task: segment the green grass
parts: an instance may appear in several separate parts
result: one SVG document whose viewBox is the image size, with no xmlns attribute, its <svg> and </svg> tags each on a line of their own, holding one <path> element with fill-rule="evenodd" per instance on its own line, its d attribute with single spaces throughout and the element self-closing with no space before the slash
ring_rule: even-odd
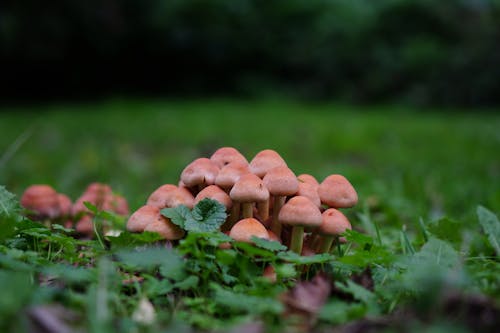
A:
<svg viewBox="0 0 500 333">
<path fill-rule="evenodd" d="M 443 253 L 444 261 L 464 275 L 459 284 L 468 279 L 473 281 L 471 291 L 499 298 L 499 264 L 493 246 L 478 221 L 476 211 L 479 204 L 498 215 L 500 211 L 500 115 L 469 112 L 442 113 L 435 110 L 415 110 L 396 107 L 358 107 L 323 104 L 299 104 L 281 101 L 249 102 L 230 100 L 166 101 L 135 101 L 120 100 L 84 105 L 66 105 L 4 109 L 0 110 L 0 183 L 19 196 L 29 184 L 48 183 L 75 200 L 91 181 L 106 182 L 128 199 L 132 210 L 142 205 L 153 190 L 164 183 L 176 183 L 183 168 L 193 159 L 209 155 L 220 146 L 235 146 L 250 160 L 259 150 L 269 148 L 277 150 L 296 173 L 310 173 L 321 179 L 332 173 L 344 174 L 357 189 L 360 200 L 358 206 L 347 211 L 354 228 L 368 236 L 367 240 L 358 235 L 351 236 L 356 245 L 371 244 L 368 252 L 355 247 L 341 264 L 330 268 L 345 278 L 369 264 L 375 272 L 377 303 L 373 294 L 365 295 L 349 284 L 343 287 L 360 303 L 347 303 L 331 300 L 320 315 L 324 324 L 337 324 L 368 315 L 389 314 L 409 303 L 417 307 L 425 304 L 408 296 L 425 280 L 430 285 L 447 280 L 448 271 L 439 271 L 428 259 L 438 251 L 437 262 Z M 219 321 L 209 324 L 201 314 L 205 300 L 200 296 L 183 316 L 198 318 L 207 327 L 218 327 Z M 426 272 L 438 272 L 437 282 L 422 275 L 409 258 Z M 128 314 L 138 298 L 133 299 L 120 314 Z M 81 308 L 79 301 L 66 295 L 68 302 Z M 329 310 L 340 312 L 339 317 L 331 318 Z M 214 288 L 216 295 L 227 292 Z M 34 263 L 22 256 L 21 261 Z M 30 284 L 19 279 L 21 286 Z M 394 260 L 390 254 L 403 257 Z M 242 287 L 241 293 L 252 292 Z M 421 293 L 431 293 L 429 287 Z M 98 284 L 94 288 L 105 288 Z"/>
</svg>

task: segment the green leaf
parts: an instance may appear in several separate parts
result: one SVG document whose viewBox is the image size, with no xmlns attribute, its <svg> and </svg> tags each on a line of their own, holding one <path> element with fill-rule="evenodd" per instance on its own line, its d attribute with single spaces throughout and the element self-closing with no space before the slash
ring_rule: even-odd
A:
<svg viewBox="0 0 500 333">
<path fill-rule="evenodd" d="M 194 275 L 192 275 L 182 281 L 178 282 L 175 284 L 174 285 L 175 288 L 182 290 L 188 290 L 197 287 L 199 280 L 198 276 Z"/>
<path fill-rule="evenodd" d="M 125 264 L 132 267 L 142 268 L 147 270 L 155 268 L 159 266 L 164 266 L 161 271 L 165 274 L 169 270 L 177 271 L 183 264 L 183 259 L 176 251 L 164 248 L 149 248 L 141 251 L 121 251 L 117 252 L 117 257 Z"/>
<path fill-rule="evenodd" d="M 146 231 L 141 233 L 131 233 L 127 231 L 123 231 L 117 236 L 105 236 L 110 241 L 112 250 L 113 249 L 121 248 L 128 247 L 126 248 L 153 243 L 159 241 L 163 239 L 158 233 L 154 232 L 150 232 Z"/>
<path fill-rule="evenodd" d="M 165 208 L 160 211 L 160 213 L 164 216 L 168 218 L 175 224 L 183 229 L 185 229 L 185 224 L 187 219 L 191 217 L 191 213 L 189 209 L 189 208 L 184 205 L 179 205 L 179 206 L 171 208 Z"/>
<path fill-rule="evenodd" d="M 226 221 L 227 215 L 225 206 L 218 202 L 218 201 L 206 198 L 196 204 L 191 214 L 193 219 L 187 219 L 185 225 L 185 229 L 188 231 L 209 232 L 218 230 L 222 224 Z"/>
<path fill-rule="evenodd" d="M 288 251 L 286 252 L 282 252 L 278 253 L 278 258 L 293 263 L 301 265 L 305 265 L 325 263 L 329 262 L 335 259 L 333 255 L 326 253 L 317 254 L 310 256 L 301 256 L 294 252 Z"/>
<path fill-rule="evenodd" d="M 484 231 L 487 236 L 490 243 L 496 251 L 498 257 L 500 255 L 500 222 L 495 214 L 482 206 L 478 206 L 477 211 L 478 218 L 481 225 Z"/>
<path fill-rule="evenodd" d="M 262 297 L 241 293 L 237 293 L 223 288 L 216 284 L 211 284 L 211 288 L 215 293 L 214 298 L 217 303 L 232 311 L 240 311 L 252 314 L 276 314 L 274 315 L 280 314 L 283 310 L 283 306 L 277 299 L 270 297 Z"/>
<path fill-rule="evenodd" d="M 286 251 L 287 247 L 283 245 L 276 241 L 272 241 L 252 236 L 251 239 L 255 246 L 271 251 L 275 252 L 282 251 Z"/>
<path fill-rule="evenodd" d="M 438 238 L 449 242 L 457 246 L 461 245 L 462 233 L 462 227 L 459 222 L 446 217 L 442 218 L 432 222 L 427 225 L 427 230 L 431 233 Z"/>
<path fill-rule="evenodd" d="M 8 216 L 6 217 L 17 215 L 21 210 L 21 208 L 17 199 L 15 195 L 10 192 L 6 190 L 5 186 L 0 186 L 0 216 Z"/>
</svg>

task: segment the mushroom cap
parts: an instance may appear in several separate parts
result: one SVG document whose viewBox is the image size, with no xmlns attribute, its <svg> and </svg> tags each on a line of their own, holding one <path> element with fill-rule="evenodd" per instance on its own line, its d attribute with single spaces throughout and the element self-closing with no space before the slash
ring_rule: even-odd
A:
<svg viewBox="0 0 500 333">
<path fill-rule="evenodd" d="M 261 178 L 263 178 L 268 171 L 273 168 L 279 166 L 285 166 L 287 165 L 283 158 L 275 151 L 270 149 L 259 151 L 251 161 L 249 165 L 250 171 Z"/>
<path fill-rule="evenodd" d="M 70 199 L 67 195 L 60 193 L 57 194 L 59 204 L 60 214 L 61 216 L 66 217 L 70 215 L 71 215 L 72 205 L 72 203 Z"/>
<path fill-rule="evenodd" d="M 184 205 L 191 209 L 193 208 L 194 204 L 194 198 L 192 194 L 186 188 L 182 187 L 178 187 L 174 185 L 169 184 L 165 184 L 156 189 L 149 197 L 147 201 L 147 205 L 155 206 L 159 208 L 171 207 L 175 207 L 180 205 Z"/>
<path fill-rule="evenodd" d="M 338 210 L 333 208 L 329 208 L 323 212 L 322 217 L 322 223 L 318 230 L 318 232 L 322 234 L 335 236 L 339 235 L 348 229 L 351 231 L 352 227 L 350 223 L 343 213 Z"/>
<path fill-rule="evenodd" d="M 293 195 L 298 191 L 299 187 L 299 182 L 296 177 L 292 170 L 291 170 L 286 166 L 279 166 L 269 170 L 266 174 L 263 179 L 263 183 L 269 191 L 271 195 L 280 196 L 289 196 Z"/>
<path fill-rule="evenodd" d="M 190 187 L 204 184 L 205 185 L 210 185 L 214 184 L 217 175 L 219 171 L 219 167 L 213 162 L 207 158 L 198 158 L 192 162 L 182 171 L 181 176 L 181 180 L 186 186 Z"/>
<path fill-rule="evenodd" d="M 127 230 L 131 232 L 141 232 L 150 224 L 156 221 L 164 221 L 165 219 L 160 213 L 160 209 L 157 207 L 149 205 L 144 205 L 132 214 L 129 219 L 126 226 Z"/>
<path fill-rule="evenodd" d="M 85 215 L 81 217 L 81 219 L 75 224 L 75 229 L 78 233 L 90 236 L 94 233 L 93 220 L 93 218 L 89 215 Z"/>
<path fill-rule="evenodd" d="M 253 218 L 246 218 L 237 222 L 231 229 L 229 233 L 230 237 L 237 241 L 252 243 L 251 239 L 253 235 L 254 236 L 260 238 L 269 239 L 268 231 L 266 229 L 259 221 Z"/>
<path fill-rule="evenodd" d="M 250 172 L 248 165 L 248 163 L 243 163 L 239 161 L 233 161 L 226 165 L 221 168 L 215 180 L 215 184 L 222 188 L 231 188 L 238 180 L 241 176 Z"/>
<path fill-rule="evenodd" d="M 269 238 L 268 239 L 272 241 L 276 241 L 277 242 L 282 243 L 282 241 L 275 233 L 270 230 L 268 230 L 268 234 Z"/>
<path fill-rule="evenodd" d="M 77 216 L 81 214 L 82 213 L 89 213 L 89 210 L 85 207 L 84 202 L 88 202 L 95 206 L 98 206 L 98 198 L 96 193 L 92 192 L 86 192 L 76 200 L 73 205 L 71 211 L 73 216 Z"/>
<path fill-rule="evenodd" d="M 296 178 L 302 183 L 308 183 L 312 185 L 319 186 L 319 182 L 317 181 L 315 177 L 309 174 L 301 174 Z"/>
<path fill-rule="evenodd" d="M 320 197 L 321 202 L 331 207 L 338 208 L 347 208 L 356 205 L 358 198 L 357 194 L 354 188 L 348 180 L 344 176 L 335 174 L 329 176 L 325 178 L 318 188 L 318 193 Z"/>
<path fill-rule="evenodd" d="M 46 217 L 51 219 L 59 216 L 60 212 L 59 201 L 57 192 L 49 185 L 37 185 L 30 185 L 24 192 L 21 198 L 20 202 L 23 207 L 36 213 L 38 215 L 34 218 L 46 218 Z"/>
<path fill-rule="evenodd" d="M 230 192 L 230 196 L 232 200 L 239 202 L 260 202 L 265 201 L 269 199 L 269 192 L 263 184 L 262 180 L 257 176 L 251 173 L 242 175 L 239 179 L 234 185 Z"/>
<path fill-rule="evenodd" d="M 209 198 L 217 201 L 225 206 L 227 210 L 231 208 L 232 206 L 232 201 L 228 194 L 219 187 L 215 185 L 211 185 L 207 187 L 206 187 L 198 193 L 194 200 L 194 204 L 196 204 L 200 201 L 205 198 Z"/>
<path fill-rule="evenodd" d="M 277 275 L 275 270 L 273 266 L 269 265 L 264 269 L 263 273 L 263 277 L 269 280 L 270 282 L 275 283 L 277 280 Z"/>
<path fill-rule="evenodd" d="M 85 192 L 88 193 L 95 193 L 98 195 L 102 195 L 102 196 L 110 194 L 112 194 L 112 191 L 110 186 L 106 184 L 102 183 L 94 182 L 90 184 L 89 184 L 86 189 Z"/>
<path fill-rule="evenodd" d="M 144 231 L 156 232 L 161 235 L 164 239 L 171 240 L 176 240 L 181 238 L 185 236 L 185 231 L 180 228 L 176 225 L 171 222 L 168 218 L 162 216 L 162 220 L 156 220 L 145 227 Z"/>
<path fill-rule="evenodd" d="M 222 168 L 228 164 L 232 162 L 239 162 L 248 165 L 247 159 L 236 149 L 232 147 L 222 147 L 215 151 L 209 159 L 216 164 L 220 168 Z"/>
<path fill-rule="evenodd" d="M 315 227 L 319 227 L 322 222 L 322 218 L 321 213 L 318 207 L 310 200 L 306 197 L 302 196 L 295 196 L 285 203 L 281 209 L 278 217 L 279 221 L 283 224 L 294 226 Z"/>
<path fill-rule="evenodd" d="M 321 207 L 321 202 L 317 189 L 318 186 L 310 183 L 303 182 L 299 182 L 298 186 L 298 190 L 296 194 L 296 195 L 301 196 L 303 196 L 309 198 L 317 207 Z"/>
<path fill-rule="evenodd" d="M 114 199 L 112 203 L 112 210 L 119 215 L 124 216 L 128 215 L 129 213 L 129 208 L 127 200 L 122 196 L 117 194 L 116 193 L 113 197 Z"/>
</svg>

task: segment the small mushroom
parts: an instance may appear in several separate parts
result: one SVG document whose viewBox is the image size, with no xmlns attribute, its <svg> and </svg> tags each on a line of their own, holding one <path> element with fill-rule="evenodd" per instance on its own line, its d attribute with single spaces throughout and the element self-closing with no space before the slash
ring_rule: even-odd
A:
<svg viewBox="0 0 500 333">
<path fill-rule="evenodd" d="M 358 202 L 358 197 L 356 192 L 354 188 L 348 180 L 344 176 L 335 174 L 336 175 L 331 175 L 325 178 L 318 188 L 318 193 L 320 197 L 322 203 L 330 207 L 337 208 L 346 208 L 353 207 Z"/>
<path fill-rule="evenodd" d="M 160 209 L 157 207 L 149 205 L 144 205 L 132 214 L 129 219 L 126 226 L 127 230 L 131 232 L 143 232 L 148 225 L 156 221 L 164 221 L 165 219 L 160 213 Z"/>
<path fill-rule="evenodd" d="M 220 169 L 232 162 L 237 162 L 248 165 L 248 161 L 239 151 L 232 147 L 222 147 L 215 151 L 209 159 L 216 164 Z"/>
<path fill-rule="evenodd" d="M 149 197 L 147 201 L 147 205 L 151 205 L 160 208 L 172 207 L 176 207 L 180 205 L 184 205 L 191 209 L 193 208 L 194 204 L 194 198 L 192 194 L 184 187 L 178 187 L 174 185 L 170 184 L 165 184 L 156 189 Z"/>
<path fill-rule="evenodd" d="M 215 184 L 221 188 L 229 192 L 230 190 L 242 175 L 250 173 L 248 165 L 238 161 L 234 161 L 221 168 L 215 180 Z"/>
<path fill-rule="evenodd" d="M 282 208 L 279 214 L 279 221 L 283 224 L 292 226 L 292 234 L 290 244 L 290 249 L 298 254 L 301 254 L 303 245 L 304 227 L 319 227 L 322 222 L 321 212 L 317 206 L 307 198 L 302 196 L 295 196 L 288 201 Z"/>
<path fill-rule="evenodd" d="M 324 252 L 328 252 L 331 246 L 334 239 L 347 230 L 353 229 L 350 223 L 343 213 L 338 210 L 333 208 L 329 208 L 323 212 L 322 217 L 322 222 L 318 230 L 318 234 L 321 235 L 321 239 L 317 247 L 317 251 L 322 253 Z"/>
<path fill-rule="evenodd" d="M 317 189 L 318 186 L 316 186 L 310 183 L 303 182 L 299 182 L 298 186 L 298 190 L 296 194 L 300 196 L 304 196 L 308 198 L 319 208 L 321 207 L 321 202 Z"/>
<path fill-rule="evenodd" d="M 240 203 L 242 204 L 242 214 L 244 218 L 248 218 L 253 217 L 253 203 L 257 202 L 261 202 L 269 200 L 269 192 L 263 184 L 262 180 L 257 176 L 252 173 L 241 176 L 240 178 L 233 187 L 230 192 L 230 196 L 233 201 L 233 204 Z"/>
<path fill-rule="evenodd" d="M 271 265 L 267 265 L 263 272 L 263 277 L 265 278 L 272 283 L 276 283 L 277 279 L 277 275 L 275 270 L 273 266 Z"/>
<path fill-rule="evenodd" d="M 307 183 L 313 185 L 314 185 L 317 187 L 319 186 L 319 182 L 317 181 L 315 177 L 309 174 L 301 174 L 296 178 L 302 183 Z"/>
<path fill-rule="evenodd" d="M 58 217 L 60 213 L 59 201 L 57 192 L 49 185 L 31 185 L 26 189 L 21 197 L 20 203 L 25 208 L 33 213 L 29 215 L 32 219 L 36 220 L 53 219 Z"/>
<path fill-rule="evenodd" d="M 113 198 L 112 209 L 116 214 L 123 216 L 127 216 L 129 213 L 129 208 L 127 200 L 122 196 L 117 194 L 114 194 Z"/>
<path fill-rule="evenodd" d="M 183 230 L 176 225 L 171 222 L 170 219 L 160 215 L 162 217 L 159 219 L 157 219 L 153 222 L 147 225 L 144 229 L 144 231 L 156 232 L 166 240 L 177 240 L 182 238 L 185 234 L 184 230 Z"/>
<path fill-rule="evenodd" d="M 232 207 L 232 203 L 231 199 L 228 194 L 219 187 L 215 185 L 206 186 L 203 190 L 198 193 L 194 200 L 194 204 L 196 205 L 197 203 L 205 198 L 209 198 L 217 201 L 222 204 L 226 207 L 226 210 L 228 210 Z"/>
<path fill-rule="evenodd" d="M 209 185 L 213 185 L 215 183 L 215 179 L 219 171 L 219 167 L 213 162 L 207 158 L 198 158 L 192 162 L 182 171 L 181 176 L 181 180 L 186 186 L 191 187 L 197 187 L 198 191 Z"/>
<path fill-rule="evenodd" d="M 276 235 L 281 236 L 281 226 L 278 219 L 279 212 L 285 201 L 287 196 L 292 196 L 299 190 L 299 183 L 294 173 L 286 166 L 279 166 L 269 170 L 263 178 L 263 183 L 269 191 L 273 199 L 273 217 L 270 228 Z"/>
<path fill-rule="evenodd" d="M 230 237 L 237 241 L 243 242 L 252 243 L 251 238 L 254 236 L 260 238 L 269 239 L 269 235 L 267 231 L 263 225 L 257 220 L 253 218 L 246 218 L 237 222 L 231 229 L 229 233 Z"/>
<path fill-rule="evenodd" d="M 261 178 L 263 178 L 268 171 L 273 168 L 279 166 L 286 166 L 287 164 L 279 154 L 275 151 L 270 149 L 266 149 L 261 151 L 255 155 L 255 157 L 250 161 L 249 168 L 251 172 Z"/>
<path fill-rule="evenodd" d="M 66 219 L 70 218 L 71 215 L 72 203 L 70 199 L 67 195 L 60 193 L 57 194 L 58 199 L 60 212 L 60 216 L 61 220 L 66 220 Z"/>
</svg>

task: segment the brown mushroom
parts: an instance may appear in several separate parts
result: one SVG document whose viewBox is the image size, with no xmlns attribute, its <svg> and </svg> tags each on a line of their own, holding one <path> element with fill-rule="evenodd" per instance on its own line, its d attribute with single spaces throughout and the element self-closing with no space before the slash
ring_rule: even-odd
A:
<svg viewBox="0 0 500 333">
<path fill-rule="evenodd" d="M 266 149 L 261 151 L 255 155 L 255 157 L 250 161 L 249 168 L 251 172 L 261 178 L 263 178 L 268 171 L 273 168 L 279 166 L 286 166 L 287 164 L 279 154 L 275 151 L 270 149 Z"/>
<path fill-rule="evenodd" d="M 70 199 L 67 195 L 60 193 L 57 194 L 59 204 L 60 214 L 61 219 L 65 220 L 71 216 L 72 203 Z"/>
<path fill-rule="evenodd" d="M 178 187 L 174 185 L 170 184 L 165 184 L 156 189 L 149 197 L 147 201 L 147 205 L 151 205 L 160 208 L 172 207 L 176 207 L 180 205 L 184 205 L 191 209 L 193 208 L 194 204 L 194 198 L 192 194 L 186 188 L 182 187 Z"/>
<path fill-rule="evenodd" d="M 127 230 L 131 232 L 143 232 L 146 227 L 150 224 L 156 221 L 164 221 L 165 219 L 160 213 L 160 209 L 157 207 L 149 205 L 144 205 L 132 214 L 129 219 L 126 226 Z"/>
<path fill-rule="evenodd" d="M 331 175 L 325 178 L 318 188 L 318 193 L 320 197 L 322 203 L 330 207 L 337 208 L 345 208 L 352 207 L 357 204 L 358 198 L 357 194 L 354 188 L 351 184 L 344 176 L 335 174 L 336 175 Z"/>
<path fill-rule="evenodd" d="M 303 182 L 299 182 L 298 186 L 298 190 L 296 194 L 297 195 L 304 196 L 308 198 L 319 208 L 321 207 L 321 201 L 319 195 L 317 191 L 318 186 L 316 186 L 310 183 Z"/>
<path fill-rule="evenodd" d="M 257 175 L 251 174 L 246 174 L 240 177 L 233 187 L 230 192 L 230 196 L 233 201 L 233 204 L 240 203 L 242 204 L 242 214 L 244 218 L 248 218 L 253 217 L 253 203 L 257 202 L 261 202 L 269 200 L 269 192 L 263 184 L 261 179 Z"/>
<path fill-rule="evenodd" d="M 220 169 L 232 162 L 237 162 L 248 165 L 248 161 L 239 151 L 232 147 L 222 147 L 215 151 L 209 159 L 216 164 Z"/>
<path fill-rule="evenodd" d="M 159 219 L 157 219 L 153 222 L 147 225 L 144 229 L 144 231 L 156 232 L 166 240 L 176 240 L 180 239 L 185 236 L 185 231 L 180 228 L 176 225 L 171 222 L 170 219 L 160 215 L 162 217 Z"/>
<path fill-rule="evenodd" d="M 181 180 L 186 186 L 191 187 L 197 187 L 198 191 L 209 185 L 213 185 L 215 183 L 215 179 L 219 171 L 219 167 L 213 162 L 207 158 L 198 158 L 192 162 L 182 171 L 181 176 Z"/>
<path fill-rule="evenodd" d="M 292 234 L 290 244 L 290 249 L 298 254 L 301 254 L 303 245 L 304 227 L 319 227 L 322 222 L 321 212 L 317 206 L 307 198 L 302 196 L 295 196 L 288 201 L 282 208 L 279 214 L 279 221 L 283 224 L 292 226 Z"/>
<path fill-rule="evenodd" d="M 286 166 L 279 166 L 269 170 L 263 178 L 263 183 L 269 191 L 273 199 L 273 217 L 270 228 L 276 235 L 281 236 L 281 226 L 278 219 L 279 212 L 285 201 L 287 196 L 292 196 L 298 191 L 299 183 L 294 173 Z"/>
<path fill-rule="evenodd" d="M 203 190 L 198 193 L 194 200 L 194 204 L 196 205 L 197 203 L 205 198 L 209 198 L 217 201 L 226 207 L 226 210 L 228 210 L 232 207 L 232 203 L 231 199 L 228 194 L 219 187 L 215 185 L 206 186 Z"/>
<path fill-rule="evenodd" d="M 26 189 L 21 197 L 20 203 L 23 207 L 32 212 L 33 213 L 28 215 L 35 220 L 54 219 L 60 215 L 59 201 L 57 192 L 49 185 L 32 185 Z"/>
<path fill-rule="evenodd" d="M 253 218 L 246 218 L 237 222 L 231 229 L 229 233 L 230 237 L 237 241 L 243 242 L 252 243 L 251 238 L 254 236 L 260 238 L 269 239 L 268 233 L 264 226 L 257 220 Z"/>
<path fill-rule="evenodd" d="M 248 165 L 239 161 L 235 161 L 228 164 L 221 168 L 215 180 L 215 184 L 221 188 L 229 192 L 230 188 L 231 189 L 241 176 L 250 172 Z"/>
<path fill-rule="evenodd" d="M 351 230 L 352 228 L 350 223 L 343 213 L 336 209 L 331 208 L 324 211 L 322 215 L 322 222 L 318 230 L 318 234 L 321 235 L 321 239 L 317 247 L 317 251 L 322 253 L 329 251 L 333 241 L 335 237 L 336 238 L 346 230 Z"/>
<path fill-rule="evenodd" d="M 309 174 L 301 174 L 296 178 L 302 183 L 307 183 L 312 185 L 319 186 L 319 182 L 317 181 L 315 177 Z"/>
</svg>

